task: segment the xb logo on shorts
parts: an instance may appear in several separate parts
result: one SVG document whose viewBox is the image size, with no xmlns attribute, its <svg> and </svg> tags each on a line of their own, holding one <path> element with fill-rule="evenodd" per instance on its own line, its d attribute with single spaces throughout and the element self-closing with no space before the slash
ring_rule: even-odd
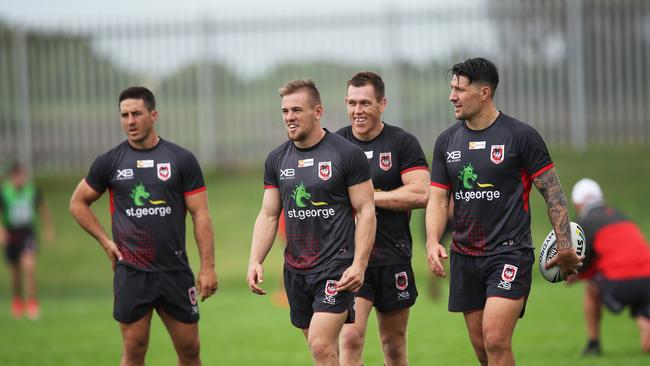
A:
<svg viewBox="0 0 650 366">
<path fill-rule="evenodd" d="M 515 280 L 518 268 L 518 267 L 509 264 L 505 264 L 501 276 L 501 281 L 497 287 L 509 291 L 511 288 L 511 282 Z"/>
<path fill-rule="evenodd" d="M 290 197 L 294 199 L 296 205 L 299 209 L 295 209 L 287 210 L 287 218 L 297 218 L 301 220 L 312 217 L 317 218 L 321 217 L 325 219 L 334 216 L 336 212 L 334 208 L 309 208 L 310 205 L 316 207 L 325 206 L 329 203 L 319 201 L 315 202 L 311 200 L 312 195 L 307 190 L 307 189 L 302 181 L 300 184 L 296 185 Z"/>
<path fill-rule="evenodd" d="M 172 208 L 168 206 L 159 206 L 167 203 L 163 200 L 149 200 L 150 194 L 143 183 L 139 183 L 134 186 L 129 196 L 133 199 L 133 204 L 139 208 L 133 208 L 133 207 L 126 209 L 125 212 L 127 216 L 140 218 L 143 216 L 158 216 L 163 217 L 172 213 Z M 159 207 L 143 207 L 148 203 Z"/>
<path fill-rule="evenodd" d="M 463 191 L 463 189 L 472 190 L 475 188 L 490 188 L 495 186 L 489 183 L 482 183 L 478 182 L 478 175 L 470 163 L 462 167 L 459 173 L 458 178 L 462 186 L 460 190 L 456 192 L 454 196 L 456 200 L 463 200 L 467 202 L 476 199 L 485 199 L 489 201 L 500 198 L 500 191 L 496 190 Z"/>
<path fill-rule="evenodd" d="M 335 305 L 336 301 L 335 297 L 338 293 L 337 286 L 338 281 L 334 280 L 327 280 L 326 282 L 325 289 L 324 291 L 325 295 L 322 301 L 324 303 L 330 304 L 331 305 Z"/>
</svg>

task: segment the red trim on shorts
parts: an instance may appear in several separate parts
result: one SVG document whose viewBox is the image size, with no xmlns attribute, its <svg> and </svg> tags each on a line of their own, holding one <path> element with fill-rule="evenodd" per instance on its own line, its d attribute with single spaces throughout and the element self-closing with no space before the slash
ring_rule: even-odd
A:
<svg viewBox="0 0 650 366">
<path fill-rule="evenodd" d="M 553 163 L 549 163 L 549 164 L 543 167 L 536 172 L 531 175 L 530 176 L 531 181 L 546 171 L 554 167 L 554 165 Z"/>
<path fill-rule="evenodd" d="M 450 189 L 450 185 L 449 184 L 445 185 L 435 182 L 431 181 L 430 184 L 432 186 L 439 188 L 446 189 L 444 190 L 448 190 Z"/>
<path fill-rule="evenodd" d="M 188 192 L 184 192 L 184 196 L 189 196 L 205 191 L 207 189 L 204 185 L 203 187 L 198 188 L 194 190 Z"/>
<path fill-rule="evenodd" d="M 413 166 L 415 167 L 408 168 L 400 172 L 400 174 L 404 174 L 411 171 L 420 170 L 424 170 L 428 171 L 428 167 L 426 166 Z"/>
<path fill-rule="evenodd" d="M 279 188 L 276 186 L 270 185 L 266 185 L 265 184 L 264 189 L 275 189 Z"/>
</svg>

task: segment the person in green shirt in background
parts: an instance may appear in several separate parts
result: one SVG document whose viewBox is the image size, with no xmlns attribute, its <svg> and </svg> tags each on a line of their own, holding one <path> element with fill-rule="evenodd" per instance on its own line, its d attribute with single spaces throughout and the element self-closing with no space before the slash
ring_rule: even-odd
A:
<svg viewBox="0 0 650 366">
<path fill-rule="evenodd" d="M 25 315 L 34 321 L 40 317 L 40 309 L 37 297 L 36 270 L 37 263 L 36 256 L 36 212 L 38 211 L 43 224 L 43 232 L 46 242 L 54 242 L 54 229 L 50 213 L 40 191 L 35 187 L 23 165 L 15 162 L 10 169 L 8 178 L 0 186 L 0 246 L 4 246 L 6 258 L 10 268 L 11 287 L 13 292 L 12 311 L 14 318 L 18 319 Z"/>
</svg>

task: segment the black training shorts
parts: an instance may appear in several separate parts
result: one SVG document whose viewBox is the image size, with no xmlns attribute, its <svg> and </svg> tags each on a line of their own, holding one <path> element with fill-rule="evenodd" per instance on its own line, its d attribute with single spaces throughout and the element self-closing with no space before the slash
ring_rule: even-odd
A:
<svg viewBox="0 0 650 366">
<path fill-rule="evenodd" d="M 530 292 L 532 277 L 532 268 L 535 261 L 533 248 L 522 248 L 512 251 L 489 256 L 472 256 L 464 255 L 454 251 L 451 254 L 451 264 L 450 290 L 448 308 L 450 312 L 467 312 L 484 309 L 487 298 L 492 296 L 514 299 L 523 298 L 525 302 Z M 524 317 L 525 303 L 519 317 Z"/>
<path fill-rule="evenodd" d="M 118 264 L 115 269 L 114 276 L 114 319 L 123 323 L 132 323 L 142 318 L 154 308 L 161 308 L 176 320 L 189 324 L 199 322 L 199 311 L 197 298 L 198 294 L 194 284 L 194 278 L 191 270 L 164 272 L 155 272 L 141 271 L 125 265 Z"/>
<path fill-rule="evenodd" d="M 389 312 L 403 309 L 411 307 L 415 303 L 418 293 L 415 282 L 412 268 L 410 264 L 403 264 L 401 265 L 392 265 L 372 267 L 367 268 L 363 285 L 356 295 L 357 297 L 361 297 L 373 302 L 373 306 L 380 312 Z"/>
<path fill-rule="evenodd" d="M 14 264 L 18 264 L 22 255 L 25 251 L 36 251 L 36 241 L 33 232 L 29 231 L 14 231 L 8 230 L 8 239 L 5 248 L 5 256 L 8 263 Z"/>
<path fill-rule="evenodd" d="M 609 280 L 602 277 L 597 277 L 594 280 L 601 293 L 601 300 L 612 312 L 617 313 L 621 312 L 626 306 L 630 306 L 630 315 L 633 317 L 641 316 L 650 319 L 650 277 L 634 279 L 618 280 Z"/>
<path fill-rule="evenodd" d="M 296 327 L 302 329 L 308 329 L 314 312 L 342 313 L 348 311 L 346 323 L 354 323 L 354 296 L 350 291 L 338 292 L 336 288 L 337 283 L 347 266 L 342 267 L 335 267 L 326 269 L 320 272 L 308 274 L 301 274 L 289 271 L 285 267 L 284 274 L 285 287 L 289 303 L 291 323 Z"/>
</svg>

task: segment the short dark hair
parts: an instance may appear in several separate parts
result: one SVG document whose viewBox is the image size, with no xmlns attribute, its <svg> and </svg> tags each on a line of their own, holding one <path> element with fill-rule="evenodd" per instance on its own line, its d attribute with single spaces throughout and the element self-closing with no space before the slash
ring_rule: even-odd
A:
<svg viewBox="0 0 650 366">
<path fill-rule="evenodd" d="M 347 82 L 347 86 L 361 87 L 369 84 L 373 86 L 375 92 L 375 96 L 378 102 L 385 97 L 385 85 L 381 77 L 377 74 L 373 72 L 367 71 L 363 71 L 365 72 L 360 72 L 355 75 L 349 80 Z"/>
<path fill-rule="evenodd" d="M 491 88 L 493 97 L 499 82 L 499 77 L 497 67 L 489 60 L 480 57 L 478 58 L 472 58 L 453 65 L 449 71 L 453 75 L 467 77 L 469 85 L 475 82 L 486 84 Z"/>
<path fill-rule="evenodd" d="M 291 80 L 278 90 L 281 97 L 292 94 L 296 93 L 300 90 L 305 89 L 308 93 L 310 97 L 313 107 L 322 104 L 321 99 L 320 93 L 315 84 L 312 80 L 308 78 L 303 79 Z"/>
<path fill-rule="evenodd" d="M 150 111 L 156 110 L 156 105 L 155 98 L 153 94 L 150 90 L 145 87 L 141 86 L 132 86 L 122 91 L 119 96 L 119 105 L 123 101 L 127 99 L 139 99 L 143 100 L 146 108 Z"/>
</svg>

